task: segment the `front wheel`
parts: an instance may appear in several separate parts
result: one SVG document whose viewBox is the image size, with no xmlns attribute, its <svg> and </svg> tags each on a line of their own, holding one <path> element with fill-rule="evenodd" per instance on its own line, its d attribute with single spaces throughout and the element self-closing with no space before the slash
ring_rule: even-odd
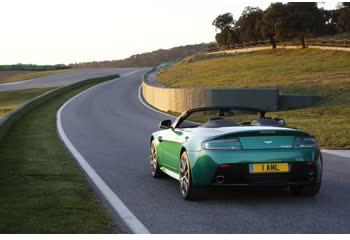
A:
<svg viewBox="0 0 350 240">
<path fill-rule="evenodd" d="M 183 152 L 180 158 L 180 177 L 179 181 L 180 189 L 181 196 L 186 200 L 193 200 L 197 198 L 197 193 L 193 187 L 192 185 L 191 170 L 188 157 L 187 152 Z"/>
</svg>

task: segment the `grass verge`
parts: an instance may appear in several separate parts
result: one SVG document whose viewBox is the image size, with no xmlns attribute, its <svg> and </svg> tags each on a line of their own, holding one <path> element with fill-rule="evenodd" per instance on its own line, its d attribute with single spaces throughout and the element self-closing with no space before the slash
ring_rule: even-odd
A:
<svg viewBox="0 0 350 240">
<path fill-rule="evenodd" d="M 20 74 L 7 77 L 0 78 L 0 83 L 6 83 L 20 81 L 32 79 L 49 76 L 73 71 L 77 71 L 75 70 L 70 69 L 66 70 L 61 70 L 45 71 L 33 72 L 24 74 Z"/>
<path fill-rule="evenodd" d="M 317 137 L 321 148 L 336 149 L 350 149 L 350 142 L 348 137 L 350 133 L 350 123 L 348 119 L 350 115 L 350 52 L 314 49 L 272 49 L 243 54 L 210 56 L 200 54 L 188 58 L 171 68 L 163 70 L 158 77 L 158 81 L 172 87 L 247 88 L 254 88 L 277 87 L 282 94 L 313 94 L 326 96 L 318 105 L 309 108 L 279 112 L 272 114 L 284 118 L 289 126 L 296 127 L 309 132 Z"/>
<path fill-rule="evenodd" d="M 8 91 L 0 92 L 0 117 L 1 119 L 4 115 L 18 107 L 20 105 L 29 100 L 45 93 L 54 89 L 56 88 L 38 88 L 36 89 L 16 90 L 12 91 Z"/>
<path fill-rule="evenodd" d="M 0 221 L 0 233 L 114 233 L 119 231 L 112 223 L 112 217 L 97 199 L 92 189 L 89 185 L 85 177 L 59 139 L 56 132 L 56 113 L 62 104 L 74 96 L 97 83 L 93 83 L 60 95 L 55 98 L 43 104 L 23 117 L 0 142 Z"/>
</svg>

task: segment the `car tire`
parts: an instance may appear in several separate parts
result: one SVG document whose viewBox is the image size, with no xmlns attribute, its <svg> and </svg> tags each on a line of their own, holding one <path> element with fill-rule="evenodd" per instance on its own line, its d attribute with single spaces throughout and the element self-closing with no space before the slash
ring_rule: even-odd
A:
<svg viewBox="0 0 350 240">
<path fill-rule="evenodd" d="M 181 156 L 180 158 L 179 171 L 179 175 L 180 179 L 179 180 L 180 192 L 183 199 L 188 200 L 194 200 L 198 199 L 198 193 L 197 189 L 194 188 L 192 182 L 191 169 L 188 156 L 186 151 L 184 151 Z"/>
<path fill-rule="evenodd" d="M 319 182 L 317 183 L 312 184 L 308 185 L 296 186 L 291 186 L 290 189 L 293 194 L 297 196 L 306 197 L 312 197 L 318 194 L 321 186 L 321 182 Z"/>
<path fill-rule="evenodd" d="M 154 140 L 151 142 L 150 149 L 150 156 L 149 161 L 151 166 L 152 176 L 155 178 L 161 178 L 165 176 L 165 174 L 160 168 L 158 163 L 158 159 L 157 154 L 155 141 Z"/>
</svg>

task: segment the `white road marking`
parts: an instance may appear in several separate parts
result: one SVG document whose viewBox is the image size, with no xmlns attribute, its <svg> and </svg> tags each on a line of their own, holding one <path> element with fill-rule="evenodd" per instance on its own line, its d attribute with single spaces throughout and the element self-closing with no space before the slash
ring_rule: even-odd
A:
<svg viewBox="0 0 350 240">
<path fill-rule="evenodd" d="M 106 84 L 122 79 L 142 70 L 138 70 L 132 72 L 129 74 L 115 80 L 99 84 L 88 89 L 82 92 L 69 100 L 61 107 L 57 113 L 57 127 L 58 133 L 61 139 L 65 145 L 74 157 L 81 167 L 96 186 L 112 207 L 119 215 L 121 218 L 130 229 L 133 233 L 142 234 L 149 234 L 149 231 L 140 221 L 127 207 L 121 200 L 110 188 L 96 172 L 89 164 L 74 146 L 71 142 L 66 135 L 62 126 L 61 118 L 63 109 L 71 102 L 79 97 L 79 96 L 100 86 Z"/>
<path fill-rule="evenodd" d="M 328 150 L 324 149 L 326 150 L 320 150 L 325 153 L 339 156 L 347 158 L 350 158 L 350 150 Z"/>
<path fill-rule="evenodd" d="M 143 100 L 142 93 L 142 83 L 139 87 L 138 92 L 138 96 L 139 100 L 143 105 L 149 109 L 161 114 L 168 116 L 172 118 L 176 118 L 175 116 L 162 112 L 151 106 Z"/>
<path fill-rule="evenodd" d="M 7 86 L 16 85 L 32 81 L 34 80 L 23 80 L 25 81 L 20 81 L 5 83 L 1 83 L 0 86 Z"/>
</svg>

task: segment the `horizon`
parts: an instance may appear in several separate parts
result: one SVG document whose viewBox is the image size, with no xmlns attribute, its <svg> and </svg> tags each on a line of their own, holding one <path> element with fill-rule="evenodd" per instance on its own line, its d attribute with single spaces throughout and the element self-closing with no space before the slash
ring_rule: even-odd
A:
<svg viewBox="0 0 350 240">
<path fill-rule="evenodd" d="M 149 3 L 139 0 L 130 0 L 122 3 L 111 0 L 89 0 L 85 1 L 79 0 L 71 1 L 65 0 L 55 1 L 34 0 L 30 1 L 20 0 L 15 0 L 3 3 L 3 12 L 0 16 L 0 21 L 6 23 L 2 28 L 2 43 L 0 47 L 0 65 L 8 65 L 21 63 L 44 65 L 69 64 L 97 61 L 109 61 L 125 59 L 133 55 L 181 46 L 211 42 L 215 41 L 216 28 L 210 24 L 220 14 L 227 12 L 232 12 L 235 19 L 239 18 L 244 8 L 248 6 L 258 7 L 264 10 L 274 1 L 241 1 L 221 0 L 219 4 L 213 1 L 179 0 L 175 3 L 164 4 L 161 0 L 154 0 Z M 332 1 L 320 2 L 318 6 L 327 9 L 334 9 L 338 2 Z"/>
</svg>

